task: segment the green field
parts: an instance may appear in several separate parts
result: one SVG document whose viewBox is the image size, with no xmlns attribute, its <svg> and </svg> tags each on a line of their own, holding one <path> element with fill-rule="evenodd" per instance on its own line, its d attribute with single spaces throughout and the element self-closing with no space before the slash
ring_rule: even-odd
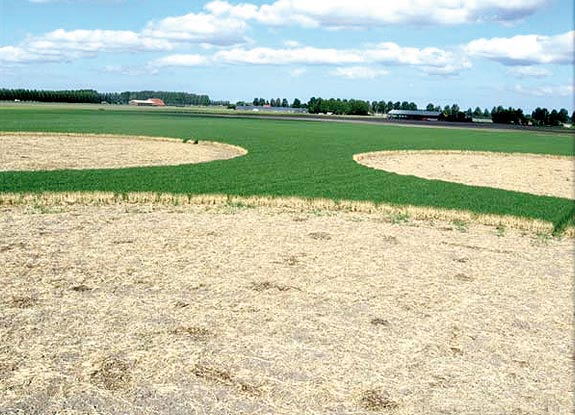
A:
<svg viewBox="0 0 575 415">
<path fill-rule="evenodd" d="M 432 129 L 308 121 L 251 119 L 247 118 L 222 118 L 182 112 L 139 110 L 128 111 L 109 108 L 33 106 L 28 107 L 0 106 L 0 131 L 32 131 L 131 134 L 219 141 L 241 146 L 249 151 L 247 156 L 225 161 L 217 161 L 206 164 L 105 170 L 68 170 L 45 172 L 0 172 L 0 192 L 66 192 L 75 191 L 152 192 L 190 194 L 224 194 L 244 196 L 291 196 L 361 201 L 465 210 L 487 214 L 510 215 L 549 221 L 559 228 L 573 221 L 574 206 L 571 200 L 401 176 L 360 166 L 352 160 L 353 154 L 380 150 L 433 149 L 536 153 L 575 156 L 575 141 L 572 135 L 555 135 L 513 131 L 505 132 L 436 128 Z"/>
</svg>

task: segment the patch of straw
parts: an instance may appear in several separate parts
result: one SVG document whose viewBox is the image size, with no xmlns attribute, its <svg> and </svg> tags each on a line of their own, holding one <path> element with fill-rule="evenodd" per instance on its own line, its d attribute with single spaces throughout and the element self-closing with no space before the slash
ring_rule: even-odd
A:
<svg viewBox="0 0 575 415">
<path fill-rule="evenodd" d="M 47 192 L 45 193 L 0 193 L 0 206 L 38 206 L 47 207 L 73 205 L 86 205 L 101 206 L 121 204 L 134 205 L 183 206 L 203 205 L 210 206 L 221 206 L 268 207 L 293 212 L 332 212 L 343 211 L 376 214 L 392 219 L 399 216 L 418 221 L 444 221 L 448 222 L 459 221 L 490 226 L 511 228 L 538 233 L 550 233 L 554 230 L 553 222 L 507 215 L 483 214 L 468 211 L 404 205 L 379 204 L 367 201 L 338 201 L 327 199 L 310 199 L 293 197 L 233 196 L 218 194 L 185 195 L 181 194 L 135 192 L 124 193 L 102 192 Z M 573 226 L 563 232 L 564 236 L 574 237 L 575 232 Z"/>
</svg>

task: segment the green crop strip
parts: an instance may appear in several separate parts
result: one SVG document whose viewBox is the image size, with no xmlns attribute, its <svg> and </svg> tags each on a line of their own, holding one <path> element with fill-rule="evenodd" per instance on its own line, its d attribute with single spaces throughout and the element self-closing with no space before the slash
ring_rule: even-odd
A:
<svg viewBox="0 0 575 415">
<path fill-rule="evenodd" d="M 427 149 L 537 153 L 573 156 L 575 152 L 573 135 L 557 136 L 534 133 L 444 129 L 431 129 L 289 120 L 236 119 L 199 116 L 184 112 L 154 111 L 119 111 L 109 108 L 105 110 L 81 108 L 74 109 L 43 107 L 30 108 L 0 107 L 0 130 L 123 134 L 159 136 L 217 141 L 238 145 L 248 150 L 248 155 L 230 160 L 194 165 L 130 168 L 107 170 L 67 170 L 44 172 L 0 172 L 0 192 L 22 193 L 90 191 L 129 192 L 154 192 L 188 194 L 225 194 L 243 196 L 291 196 L 386 203 L 473 211 L 477 213 L 517 216 L 548 221 L 562 227 L 573 208 L 572 200 L 429 180 L 372 170 L 354 163 L 353 154 L 382 150 L 410 150 Z"/>
</svg>

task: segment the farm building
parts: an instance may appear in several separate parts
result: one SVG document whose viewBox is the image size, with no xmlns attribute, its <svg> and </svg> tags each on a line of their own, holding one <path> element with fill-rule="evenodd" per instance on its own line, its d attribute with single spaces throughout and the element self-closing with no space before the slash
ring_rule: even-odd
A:
<svg viewBox="0 0 575 415">
<path fill-rule="evenodd" d="M 396 119 L 419 120 L 436 120 L 440 117 L 440 112 L 436 111 L 414 110 L 391 110 L 388 114 L 388 118 Z"/>
<path fill-rule="evenodd" d="M 129 101 L 129 105 L 140 106 L 165 106 L 165 104 L 162 99 L 154 98 L 150 98 L 146 100 L 131 100 Z"/>
</svg>

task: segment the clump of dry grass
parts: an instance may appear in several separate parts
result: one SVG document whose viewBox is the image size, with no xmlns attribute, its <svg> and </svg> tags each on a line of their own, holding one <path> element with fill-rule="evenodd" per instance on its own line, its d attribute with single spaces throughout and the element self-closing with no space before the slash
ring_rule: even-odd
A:
<svg viewBox="0 0 575 415">
<path fill-rule="evenodd" d="M 377 326 L 381 326 L 388 327 L 390 324 L 388 320 L 381 318 L 374 318 L 369 322 L 373 325 Z"/>
<path fill-rule="evenodd" d="M 82 284 L 78 285 L 76 285 L 71 287 L 70 289 L 73 291 L 78 292 L 85 292 L 92 291 L 92 288 L 86 285 Z"/>
<path fill-rule="evenodd" d="M 562 233 L 565 237 L 571 238 L 575 238 L 575 226 L 569 226 L 565 228 Z"/>
<path fill-rule="evenodd" d="M 130 364 L 123 359 L 117 356 L 110 355 L 103 358 L 95 364 L 95 370 L 90 375 L 91 381 L 97 385 L 111 391 L 118 391 L 130 388 L 130 386 L 132 379 L 130 372 Z"/>
<path fill-rule="evenodd" d="M 331 240 L 331 238 L 332 238 L 330 234 L 326 232 L 312 232 L 308 234 L 309 237 L 316 240 Z"/>
<path fill-rule="evenodd" d="M 382 240 L 390 244 L 391 245 L 395 245 L 399 244 L 399 241 L 397 237 L 390 235 L 386 235 L 382 237 Z"/>
<path fill-rule="evenodd" d="M 235 388 L 241 392 L 251 395 L 260 395 L 261 391 L 260 386 L 252 384 L 244 380 L 236 378 L 229 370 L 219 368 L 214 366 L 201 363 L 197 363 L 191 372 L 199 378 L 218 384 Z"/>
<path fill-rule="evenodd" d="M 455 258 L 454 261 L 460 263 L 466 263 L 470 261 L 470 258 L 466 256 L 462 256 L 462 257 Z"/>
<path fill-rule="evenodd" d="M 386 391 L 379 389 L 370 389 L 363 392 L 360 399 L 360 403 L 363 408 L 372 411 L 393 411 L 399 407 L 399 403 L 392 399 L 391 400 L 390 394 Z"/>
<path fill-rule="evenodd" d="M 199 363 L 193 368 L 192 372 L 194 375 L 202 379 L 213 382 L 229 386 L 233 385 L 233 377 L 229 371 L 212 366 L 200 363 Z"/>
<path fill-rule="evenodd" d="M 474 281 L 474 277 L 467 275 L 463 273 L 459 273 L 454 276 L 454 279 L 465 282 L 470 282 Z"/>
<path fill-rule="evenodd" d="M 189 338 L 195 341 L 204 341 L 208 339 L 213 335 L 211 331 L 203 327 L 191 326 L 179 326 L 170 331 L 171 334 L 178 335 L 184 335 Z"/>
<path fill-rule="evenodd" d="M 38 304 L 39 300 L 35 297 L 31 296 L 13 296 L 10 300 L 8 305 L 14 308 L 24 309 L 33 307 Z"/>
<path fill-rule="evenodd" d="M 260 282 L 253 282 L 250 287 L 252 289 L 259 292 L 267 291 L 272 290 L 276 290 L 282 292 L 293 290 L 297 290 L 297 288 L 295 287 L 283 285 L 276 283 L 268 281 L 264 281 Z"/>
<path fill-rule="evenodd" d="M 298 265 L 301 261 L 299 257 L 300 256 L 293 255 L 291 255 L 287 257 L 285 261 L 288 264 L 286 265 L 293 266 Z"/>
</svg>

